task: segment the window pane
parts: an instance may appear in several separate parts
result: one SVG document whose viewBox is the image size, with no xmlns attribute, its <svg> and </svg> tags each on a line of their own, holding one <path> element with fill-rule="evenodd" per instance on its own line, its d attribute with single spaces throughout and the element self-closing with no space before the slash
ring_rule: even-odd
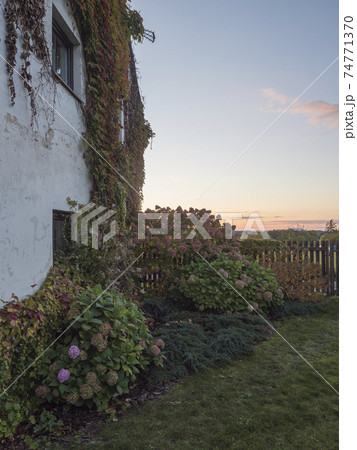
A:
<svg viewBox="0 0 357 450">
<path fill-rule="evenodd" d="M 53 47 L 52 51 L 53 59 L 53 67 L 57 75 L 61 78 L 69 85 L 69 75 L 68 77 L 69 71 L 68 65 L 69 55 L 69 49 L 63 42 L 55 32 L 53 34 Z"/>
<path fill-rule="evenodd" d="M 70 213 L 66 212 L 58 211 L 53 211 L 53 252 L 65 249 L 69 242 L 71 237 L 70 222 Z"/>
</svg>

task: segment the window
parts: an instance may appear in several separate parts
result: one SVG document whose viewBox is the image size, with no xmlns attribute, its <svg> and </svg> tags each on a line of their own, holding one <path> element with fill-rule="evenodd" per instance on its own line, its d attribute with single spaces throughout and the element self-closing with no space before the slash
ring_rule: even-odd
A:
<svg viewBox="0 0 357 450">
<path fill-rule="evenodd" d="M 54 72 L 73 90 L 73 45 L 58 25 L 56 21 L 53 21 L 52 34 L 52 64 Z"/>
<path fill-rule="evenodd" d="M 53 254 L 57 251 L 63 251 L 66 247 L 70 239 L 70 219 L 71 213 L 63 211 L 54 210 L 53 213 Z"/>
</svg>

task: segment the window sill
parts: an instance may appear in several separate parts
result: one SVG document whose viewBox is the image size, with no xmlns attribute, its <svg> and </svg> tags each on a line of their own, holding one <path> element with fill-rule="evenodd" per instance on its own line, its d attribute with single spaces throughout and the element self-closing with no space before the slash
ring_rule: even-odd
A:
<svg viewBox="0 0 357 450">
<path fill-rule="evenodd" d="M 83 100 L 79 98 L 77 94 L 63 81 L 61 77 L 59 77 L 52 69 L 52 76 L 55 82 L 56 82 L 62 85 L 82 106 L 84 104 Z"/>
</svg>

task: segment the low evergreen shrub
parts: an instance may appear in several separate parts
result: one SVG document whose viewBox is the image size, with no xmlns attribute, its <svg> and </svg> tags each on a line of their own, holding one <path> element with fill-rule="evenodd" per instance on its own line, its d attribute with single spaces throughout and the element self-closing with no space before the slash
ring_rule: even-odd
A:
<svg viewBox="0 0 357 450">
<path fill-rule="evenodd" d="M 269 327 L 265 321 L 256 314 L 241 313 L 225 314 L 216 314 L 193 311 L 177 310 L 177 305 L 160 299 L 145 299 L 144 304 L 149 304 L 153 313 L 152 318 L 161 323 L 160 327 L 156 328 L 153 332 L 153 337 L 163 339 L 165 343 L 165 359 L 163 367 L 154 367 L 148 374 L 149 382 L 155 382 L 161 380 L 170 380 L 180 378 L 190 372 L 200 372 L 216 366 L 220 366 L 253 353 L 254 345 L 266 339 L 269 335 Z M 270 316 L 266 316 L 268 320 L 297 315 L 306 315 L 318 313 L 323 311 L 323 306 L 309 302 L 303 302 L 287 301 L 276 306 L 270 310 Z"/>
<path fill-rule="evenodd" d="M 276 319 L 280 319 L 286 317 L 298 316 L 302 316 L 316 314 L 320 313 L 324 311 L 324 305 L 313 302 L 305 302 L 290 300 L 286 300 L 283 304 L 276 307 L 270 309 L 269 313 L 271 318 Z"/>
</svg>

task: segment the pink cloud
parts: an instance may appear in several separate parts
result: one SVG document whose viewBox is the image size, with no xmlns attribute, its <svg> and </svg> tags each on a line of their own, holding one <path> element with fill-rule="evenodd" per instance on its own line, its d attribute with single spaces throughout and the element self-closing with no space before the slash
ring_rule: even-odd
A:
<svg viewBox="0 0 357 450">
<path fill-rule="evenodd" d="M 275 106 L 276 103 L 279 103 L 281 105 L 285 105 L 292 101 L 293 100 L 284 95 L 279 93 L 273 88 L 266 88 L 261 91 L 264 97 L 266 97 L 269 101 L 269 106 L 271 107 Z"/>
<path fill-rule="evenodd" d="M 302 102 L 298 100 L 286 112 L 286 114 L 295 115 L 303 115 L 308 119 L 308 123 L 315 125 L 320 124 L 333 128 L 337 128 L 338 126 L 339 105 L 335 104 L 333 105 L 324 101 Z M 264 88 L 261 92 L 264 97 L 268 99 L 268 111 L 280 113 L 286 109 L 281 106 L 287 107 L 294 99 L 278 92 L 273 88 Z"/>
</svg>

